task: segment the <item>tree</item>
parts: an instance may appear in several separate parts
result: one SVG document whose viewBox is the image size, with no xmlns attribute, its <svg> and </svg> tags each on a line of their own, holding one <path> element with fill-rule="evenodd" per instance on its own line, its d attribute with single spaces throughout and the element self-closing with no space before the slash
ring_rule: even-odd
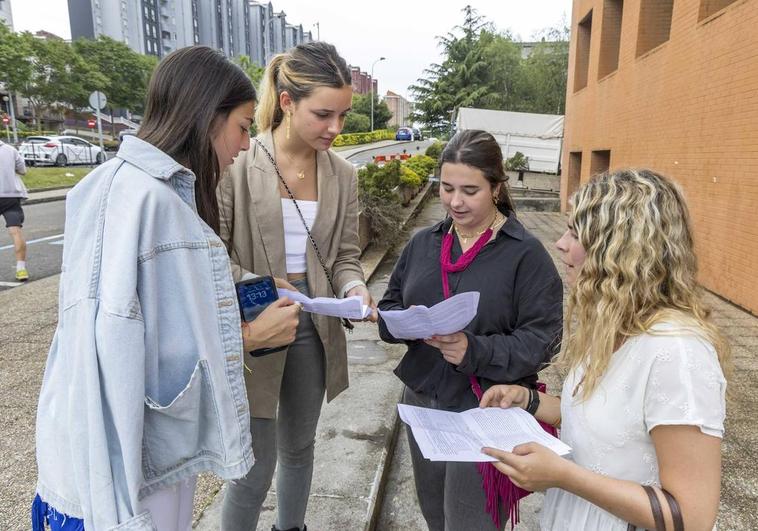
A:
<svg viewBox="0 0 758 531">
<path fill-rule="evenodd" d="M 30 52 L 31 73 L 20 90 L 29 100 L 33 118 L 38 128 L 40 128 L 40 114 L 43 109 L 58 110 L 66 106 L 80 108 L 85 106 L 91 91 L 104 89 L 108 82 L 107 78 L 85 62 L 70 45 L 61 39 L 39 39 L 27 32 L 20 34 L 20 39 Z"/>
<path fill-rule="evenodd" d="M 370 131 L 370 117 L 353 111 L 348 114 L 345 120 L 342 132 L 345 133 L 353 133 L 366 132 Z"/>
<path fill-rule="evenodd" d="M 424 76 L 409 88 L 417 101 L 411 119 L 425 124 L 435 136 L 443 136 L 452 129 L 455 112 L 461 107 L 471 107 L 500 110 L 526 111 L 544 113 L 562 113 L 568 56 L 567 29 L 549 29 L 544 32 L 544 40 L 526 61 L 521 58 L 521 48 L 508 33 L 500 33 L 470 6 L 463 8 L 464 22 L 445 35 L 437 38 L 443 50 L 443 60 L 424 69 Z"/>
<path fill-rule="evenodd" d="M 240 55 L 235 60 L 236 64 L 247 74 L 257 91 L 258 90 L 265 71 L 263 67 L 254 62 L 248 55 Z"/>
<path fill-rule="evenodd" d="M 149 78 L 156 63 L 155 59 L 151 59 L 135 52 L 125 44 L 101 35 L 97 40 L 79 39 L 73 45 L 75 52 L 88 64 L 104 76 L 106 80 L 101 90 L 106 95 L 111 118 L 111 128 L 114 135 L 113 113 L 116 108 L 127 109 L 136 112 L 141 112 L 144 107 L 144 102 Z"/>
<path fill-rule="evenodd" d="M 392 114 L 385 101 L 379 101 L 377 93 L 373 93 L 374 104 L 373 108 L 374 118 L 374 130 L 387 128 L 387 124 L 392 117 Z M 370 131 L 371 101 L 371 94 L 366 94 L 362 95 L 354 93 L 352 103 L 352 112 L 363 115 L 369 118 L 369 127 L 365 131 Z"/>
<path fill-rule="evenodd" d="M 13 32 L 6 26 L 4 22 L 0 21 L 0 80 L 10 92 L 14 92 L 22 90 L 31 75 L 32 65 L 30 59 L 31 51 L 26 40 L 21 38 L 21 36 Z"/>
</svg>

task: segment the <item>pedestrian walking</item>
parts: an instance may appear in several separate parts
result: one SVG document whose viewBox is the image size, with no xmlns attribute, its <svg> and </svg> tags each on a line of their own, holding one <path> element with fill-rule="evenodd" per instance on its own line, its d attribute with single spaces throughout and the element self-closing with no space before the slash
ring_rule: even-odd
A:
<svg viewBox="0 0 758 531">
<path fill-rule="evenodd" d="M 15 277 L 17 281 L 27 281 L 29 276 L 26 264 L 26 258 L 27 248 L 22 229 L 25 217 L 21 204 L 22 200 L 27 198 L 27 190 L 20 176 L 26 174 L 26 166 L 23 158 L 16 149 L 0 140 L 0 213 L 5 219 L 7 229 L 13 241 L 16 262 Z"/>
</svg>

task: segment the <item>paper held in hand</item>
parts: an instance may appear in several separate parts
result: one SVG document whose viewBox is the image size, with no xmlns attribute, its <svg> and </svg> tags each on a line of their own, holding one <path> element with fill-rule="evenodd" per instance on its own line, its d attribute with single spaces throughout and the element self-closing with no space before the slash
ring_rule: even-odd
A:
<svg viewBox="0 0 758 531">
<path fill-rule="evenodd" d="M 572 449 L 560 440 L 546 433 L 531 414 L 519 408 L 474 408 L 460 413 L 443 411 L 434 409 L 398 404 L 398 408 L 401 419 L 411 427 L 415 439 L 424 457 L 432 461 L 478 462 L 496 461 L 496 459 L 481 453 L 481 448 L 489 447 L 510 451 L 516 446 L 529 442 L 536 442 L 562 455 L 568 454 Z"/>
<path fill-rule="evenodd" d="M 415 306 L 405 310 L 378 311 L 392 336 L 398 339 L 405 339 L 409 340 L 430 338 L 435 335 L 446 335 L 461 331 L 471 322 L 476 315 L 480 296 L 480 292 L 465 292 L 453 296 L 431 307 L 421 306 Z"/>
<path fill-rule="evenodd" d="M 282 288 L 277 290 L 280 297 L 286 296 L 294 301 L 299 302 L 303 305 L 303 310 L 312 313 L 335 317 L 360 320 L 366 318 L 371 312 L 371 308 L 363 303 L 362 297 L 358 296 L 347 297 L 342 299 L 323 297 L 310 298 L 297 291 L 293 291 Z"/>
</svg>

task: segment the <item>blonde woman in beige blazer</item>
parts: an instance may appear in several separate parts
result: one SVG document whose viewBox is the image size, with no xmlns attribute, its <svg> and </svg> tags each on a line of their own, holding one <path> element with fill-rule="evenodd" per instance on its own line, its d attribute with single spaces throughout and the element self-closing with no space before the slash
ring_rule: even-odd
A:
<svg viewBox="0 0 758 531">
<path fill-rule="evenodd" d="M 328 148 L 341 130 L 352 100 L 349 68 L 332 45 L 320 42 L 300 45 L 271 59 L 264 75 L 255 121 L 261 134 L 251 142 L 250 150 L 237 159 L 218 187 L 221 233 L 229 251 L 236 281 L 250 274 L 275 276 L 277 285 L 316 297 L 346 296 L 361 295 L 365 303 L 376 307 L 366 287 L 359 258 L 357 182 L 354 167 Z M 305 530 L 305 515 L 311 482 L 316 428 L 324 394 L 329 402 L 348 387 L 346 339 L 340 319 L 302 312 L 295 340 L 287 350 L 255 358 L 247 356 L 246 382 L 251 411 L 251 426 L 256 463 L 246 477 L 229 484 L 222 510 L 222 531 L 250 531 L 256 528 L 259 515 L 277 465 L 277 520 L 273 530 Z M 331 277 L 331 284 L 290 197 L 291 190 Z"/>
</svg>

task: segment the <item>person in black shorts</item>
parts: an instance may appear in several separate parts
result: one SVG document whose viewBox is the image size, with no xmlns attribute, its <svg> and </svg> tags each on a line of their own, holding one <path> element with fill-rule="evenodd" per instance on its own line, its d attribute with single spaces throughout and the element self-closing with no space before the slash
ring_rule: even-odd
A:
<svg viewBox="0 0 758 531">
<path fill-rule="evenodd" d="M 22 230 L 24 219 L 24 213 L 21 206 L 21 200 L 27 197 L 27 190 L 19 176 L 26 174 L 26 168 L 23 158 L 13 147 L 0 141 L 0 213 L 5 219 L 7 229 L 13 240 L 16 260 L 16 268 L 15 279 L 24 282 L 30 278 L 26 266 L 26 244 Z"/>
</svg>

